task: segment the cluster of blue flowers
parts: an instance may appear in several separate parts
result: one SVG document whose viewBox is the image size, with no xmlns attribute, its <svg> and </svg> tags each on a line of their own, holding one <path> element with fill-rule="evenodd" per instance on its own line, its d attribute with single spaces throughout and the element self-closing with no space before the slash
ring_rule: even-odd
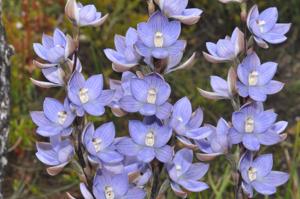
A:
<svg viewBox="0 0 300 199">
<path fill-rule="evenodd" d="M 214 43 L 207 42 L 208 53 L 204 53 L 206 60 L 216 63 L 238 61 L 238 55 L 248 51 L 247 56 L 237 67 L 229 70 L 227 81 L 217 76 L 211 76 L 211 83 L 214 93 L 199 89 L 203 96 L 212 99 L 231 99 L 236 110 L 233 114 L 231 124 L 221 117 L 216 127 L 208 124 L 203 125 L 203 112 L 200 107 L 193 112 L 191 103 L 187 97 L 183 97 L 174 104 L 170 104 L 171 87 L 164 79 L 165 74 L 190 66 L 195 58 L 195 54 L 182 64 L 182 60 L 187 41 L 179 39 L 181 32 L 181 24 L 192 25 L 199 21 L 202 11 L 196 8 L 187 8 L 188 0 L 161 0 L 149 1 L 150 19 L 146 22 L 139 23 L 136 28 L 129 28 L 125 36 L 115 35 L 115 49 L 104 49 L 105 54 L 112 63 L 113 70 L 122 73 L 121 80 L 110 80 L 110 89 L 104 89 L 104 80 L 101 74 L 91 76 L 86 79 L 82 73 L 82 66 L 78 57 L 79 41 L 79 28 L 85 26 L 100 26 L 109 17 L 97 11 L 94 5 L 83 5 L 73 0 L 68 0 L 65 9 L 65 13 L 72 23 L 77 34 L 73 38 L 56 28 L 53 36 L 43 35 L 42 44 L 34 44 L 35 54 L 48 63 L 34 62 L 41 70 L 47 81 L 31 80 L 36 85 L 44 88 L 61 87 L 67 92 L 64 103 L 52 98 L 45 99 L 42 111 L 31 111 L 32 121 L 38 126 L 37 134 L 49 138 L 49 142 L 38 142 L 36 155 L 40 161 L 49 166 L 47 170 L 50 175 L 57 175 L 70 161 L 80 165 L 82 174 L 80 188 L 82 194 L 85 199 L 144 199 L 148 192 L 152 199 L 167 190 L 162 188 L 167 185 L 180 197 L 187 197 L 189 192 L 201 192 L 209 186 L 200 180 L 207 172 L 209 167 L 207 163 L 195 162 L 194 155 L 201 161 L 208 161 L 219 155 L 230 153 L 232 146 L 241 143 L 247 151 L 241 158 L 239 167 L 242 178 L 242 187 L 249 196 L 253 197 L 253 187 L 257 192 L 268 195 L 276 192 L 275 187 L 285 183 L 289 177 L 286 173 L 272 171 L 272 155 L 262 155 L 253 160 L 254 155 L 261 145 L 272 145 L 284 140 L 285 134 L 281 134 L 288 124 L 284 121 L 276 122 L 277 115 L 271 110 L 264 111 L 262 104 L 270 94 L 278 93 L 284 85 L 273 79 L 278 65 L 272 62 L 261 64 L 259 58 L 251 48 L 245 44 L 244 35 L 237 27 L 231 36 Z M 289 30 L 290 24 L 277 24 L 277 9 L 271 8 L 259 14 L 255 5 L 248 14 L 247 25 L 253 34 L 252 38 L 261 46 L 267 47 L 267 43 L 280 43 L 286 39 L 284 35 Z M 128 121 L 129 136 L 116 137 L 115 126 L 111 121 L 95 128 L 93 123 L 87 121 L 87 116 L 102 116 L 105 112 L 105 107 L 109 107 L 115 116 L 121 117 L 131 113 L 138 113 L 143 116 L 143 121 L 133 120 Z M 147 65 L 149 73 L 141 72 L 140 65 Z M 247 102 L 239 108 L 239 96 Z M 160 182 L 160 176 L 164 176 L 165 182 Z M 163 187 L 159 190 L 155 188 L 159 185 Z M 152 188 L 147 190 L 149 183 Z M 75 198 L 69 194 L 69 198 Z M 159 8 L 156 12 L 155 7 Z"/>
<path fill-rule="evenodd" d="M 253 190 L 264 195 L 270 195 L 276 193 L 276 187 L 286 183 L 289 177 L 287 173 L 276 171 L 272 171 L 273 161 L 271 154 L 260 155 L 257 157 L 261 145 L 268 146 L 276 144 L 283 141 L 287 135 L 283 133 L 287 126 L 287 121 L 280 121 L 276 122 L 277 115 L 272 109 L 268 110 L 264 110 L 263 104 L 266 100 L 268 95 L 277 93 L 283 88 L 284 84 L 273 79 L 277 70 L 277 63 L 271 62 L 262 63 L 255 51 L 253 46 L 255 41 L 258 46 L 264 48 L 268 48 L 270 44 L 278 44 L 283 42 L 287 39 L 285 35 L 290 29 L 291 24 L 285 23 L 277 23 L 278 17 L 278 12 L 276 7 L 269 8 L 260 13 L 256 4 L 249 11 L 245 22 L 251 35 L 249 39 L 237 28 L 233 32 L 231 37 L 226 36 L 215 44 L 211 42 L 206 43 L 208 53 L 202 52 L 207 61 L 214 63 L 218 63 L 231 62 L 234 66 L 229 70 L 228 74 L 227 81 L 217 76 L 211 76 L 211 85 L 213 92 L 206 91 L 199 89 L 202 96 L 211 99 L 228 99 L 232 101 L 235 111 L 232 115 L 231 123 L 230 127 L 223 118 L 219 120 L 217 127 L 214 131 L 207 139 L 197 142 L 198 146 L 205 154 L 198 154 L 200 159 L 211 159 L 221 154 L 229 154 L 231 148 L 235 145 L 240 144 L 240 160 L 238 161 L 239 177 L 241 180 L 240 186 L 248 197 L 253 198 Z M 224 3 L 237 2 L 245 4 L 245 0 L 219 0 Z M 243 57 L 242 61 L 239 60 Z"/>
</svg>

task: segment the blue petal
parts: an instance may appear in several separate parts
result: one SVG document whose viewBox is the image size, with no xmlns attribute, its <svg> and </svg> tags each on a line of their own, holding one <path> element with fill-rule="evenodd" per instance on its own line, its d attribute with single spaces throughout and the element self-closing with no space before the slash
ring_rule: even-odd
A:
<svg viewBox="0 0 300 199">
<path fill-rule="evenodd" d="M 191 180 L 181 180 L 180 179 L 179 184 L 182 186 L 186 189 L 192 192 L 200 192 L 209 188 L 207 184 L 203 182 Z"/>
<path fill-rule="evenodd" d="M 166 146 L 159 148 L 155 149 L 155 155 L 158 160 L 164 163 L 170 162 L 172 159 L 173 155 L 174 151 L 173 153 L 173 148 L 171 146 L 167 145 Z"/>
</svg>

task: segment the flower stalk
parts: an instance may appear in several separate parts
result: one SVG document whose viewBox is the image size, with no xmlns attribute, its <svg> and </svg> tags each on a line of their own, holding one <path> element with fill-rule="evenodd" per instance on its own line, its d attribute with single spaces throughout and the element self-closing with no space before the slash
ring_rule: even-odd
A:
<svg viewBox="0 0 300 199">
<path fill-rule="evenodd" d="M 159 185 L 161 184 L 160 181 L 161 165 L 158 161 L 154 160 L 152 163 L 153 171 L 153 178 L 150 195 L 150 199 L 156 199 L 158 195 L 159 191 Z"/>
</svg>

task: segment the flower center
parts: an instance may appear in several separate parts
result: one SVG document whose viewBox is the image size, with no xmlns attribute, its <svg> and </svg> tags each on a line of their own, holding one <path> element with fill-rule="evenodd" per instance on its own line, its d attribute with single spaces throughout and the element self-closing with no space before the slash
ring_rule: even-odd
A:
<svg viewBox="0 0 300 199">
<path fill-rule="evenodd" d="M 248 117 L 246 120 L 245 125 L 245 132 L 248 133 L 252 133 L 254 130 L 254 121 L 252 117 Z"/>
<path fill-rule="evenodd" d="M 79 91 L 78 96 L 79 94 L 79 98 L 81 102 L 82 104 L 83 102 L 83 104 L 88 102 L 89 101 L 88 90 L 87 88 L 81 88 Z"/>
<path fill-rule="evenodd" d="M 99 153 L 97 152 L 101 151 L 101 147 L 102 139 L 100 138 L 94 138 L 92 141 L 93 144 L 96 152 Z"/>
<path fill-rule="evenodd" d="M 114 199 L 115 197 L 115 193 L 114 195 L 113 188 L 110 186 L 106 186 L 104 189 L 105 194 L 105 198 L 108 199 Z"/>
<path fill-rule="evenodd" d="M 162 48 L 164 43 L 163 33 L 159 32 L 156 32 L 154 38 L 154 43 L 155 47 L 160 48 Z"/>
<path fill-rule="evenodd" d="M 175 165 L 176 173 L 177 176 L 179 177 L 182 173 L 182 169 L 181 165 Z"/>
<path fill-rule="evenodd" d="M 266 23 L 266 21 L 262 20 L 257 20 L 256 22 L 259 27 L 260 31 L 260 32 L 264 32 L 264 26 Z"/>
<path fill-rule="evenodd" d="M 151 131 L 147 133 L 145 139 L 145 145 L 151 147 L 153 147 L 155 143 L 155 137 L 153 132 Z"/>
<path fill-rule="evenodd" d="M 257 71 L 254 71 L 250 73 L 248 77 L 248 82 L 250 86 L 256 86 L 258 82 L 258 79 L 259 75 Z"/>
<path fill-rule="evenodd" d="M 65 48 L 61 45 L 59 44 L 56 44 L 55 47 Z"/>
<path fill-rule="evenodd" d="M 155 104 L 157 96 L 157 94 L 156 89 L 152 88 L 148 90 L 147 98 L 147 102 L 151 104 Z"/>
<path fill-rule="evenodd" d="M 256 180 L 257 176 L 257 169 L 252 167 L 248 170 L 248 177 L 251 182 L 255 180 Z"/>
<path fill-rule="evenodd" d="M 58 112 L 58 123 L 61 125 L 63 125 L 65 122 L 67 118 L 67 113 L 64 111 L 60 111 L 62 112 Z"/>
<path fill-rule="evenodd" d="M 177 121 L 182 122 L 183 122 L 183 121 L 182 117 L 177 117 L 177 119 L 176 117 Z"/>
</svg>

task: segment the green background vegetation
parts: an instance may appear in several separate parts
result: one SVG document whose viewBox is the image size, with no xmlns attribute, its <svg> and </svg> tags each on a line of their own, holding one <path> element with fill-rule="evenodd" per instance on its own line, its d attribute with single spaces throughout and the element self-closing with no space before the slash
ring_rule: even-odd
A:
<svg viewBox="0 0 300 199">
<path fill-rule="evenodd" d="M 64 8 L 65 0 L 5 0 L 4 5 L 4 22 L 6 26 L 8 41 L 15 47 L 15 54 L 12 58 L 11 75 L 12 88 L 11 93 L 12 107 L 9 144 L 10 148 L 6 179 L 4 184 L 5 198 L 15 199 L 20 198 L 66 198 L 64 194 L 67 190 L 74 192 L 78 191 L 78 179 L 71 169 L 67 168 L 60 176 L 50 177 L 45 173 L 45 168 L 35 157 L 35 139 L 42 139 L 35 134 L 35 127 L 28 116 L 29 110 L 40 110 L 44 97 L 51 96 L 63 100 L 64 94 L 60 89 L 41 89 L 36 87 L 30 82 L 29 77 L 42 78 L 40 71 L 31 63 L 35 57 L 32 47 L 32 43 L 40 41 L 43 32 L 51 34 L 54 28 L 58 26 L 65 32 L 71 32 L 71 25 L 64 16 Z M 275 168 L 289 172 L 291 176 L 289 182 L 284 186 L 280 187 L 277 194 L 268 198 L 285 199 L 300 199 L 299 175 L 300 155 L 300 121 L 297 117 L 300 112 L 300 37 L 299 33 L 300 21 L 300 0 L 257 0 L 260 9 L 276 5 L 279 9 L 280 22 L 293 22 L 292 29 L 288 35 L 288 41 L 281 45 L 272 46 L 269 50 L 256 49 L 263 62 L 272 60 L 279 63 L 279 69 L 275 78 L 286 83 L 284 90 L 279 94 L 270 97 L 266 104 L 267 108 L 273 107 L 279 115 L 279 119 L 289 120 L 290 124 L 287 131 L 289 135 L 287 141 L 279 145 L 262 149 L 262 153 L 270 152 L 274 153 Z M 205 61 L 201 53 L 205 48 L 205 41 L 214 41 L 231 33 L 235 26 L 242 27 L 239 15 L 240 9 L 238 4 L 223 5 L 216 0 L 190 0 L 190 6 L 198 7 L 204 10 L 204 14 L 198 24 L 190 27 L 186 26 L 183 27 L 182 37 L 188 41 L 186 58 L 194 51 L 198 52 L 196 64 L 190 70 L 174 72 L 166 77 L 172 88 L 172 103 L 184 96 L 188 96 L 192 101 L 194 108 L 200 106 L 205 110 L 205 122 L 215 123 L 220 116 L 229 120 L 232 111 L 230 102 L 222 101 L 209 101 L 200 96 L 195 88 L 199 87 L 209 89 L 209 75 L 216 75 L 226 77 L 226 72 L 231 65 L 225 64 L 213 65 Z M 106 79 L 106 85 L 109 78 L 120 78 L 120 75 L 112 71 L 110 61 L 104 56 L 103 48 L 112 47 L 114 34 L 124 35 L 127 29 L 148 18 L 145 0 L 82 0 L 83 3 L 93 3 L 102 13 L 110 13 L 110 17 L 101 28 L 82 28 L 80 57 L 86 74 L 103 73 Z M 223 157 L 211 162 L 211 168 L 204 180 L 210 185 L 211 189 L 198 194 L 191 195 L 190 198 L 213 199 L 233 199 L 233 183 L 230 172 L 230 167 Z M 94 119 L 98 124 L 104 121 L 113 120 L 117 125 L 119 135 L 126 134 L 127 118 L 114 118 L 109 109 L 106 116 Z M 260 195 L 254 198 L 265 198 Z M 249 5 L 255 2 L 249 0 Z"/>
</svg>

